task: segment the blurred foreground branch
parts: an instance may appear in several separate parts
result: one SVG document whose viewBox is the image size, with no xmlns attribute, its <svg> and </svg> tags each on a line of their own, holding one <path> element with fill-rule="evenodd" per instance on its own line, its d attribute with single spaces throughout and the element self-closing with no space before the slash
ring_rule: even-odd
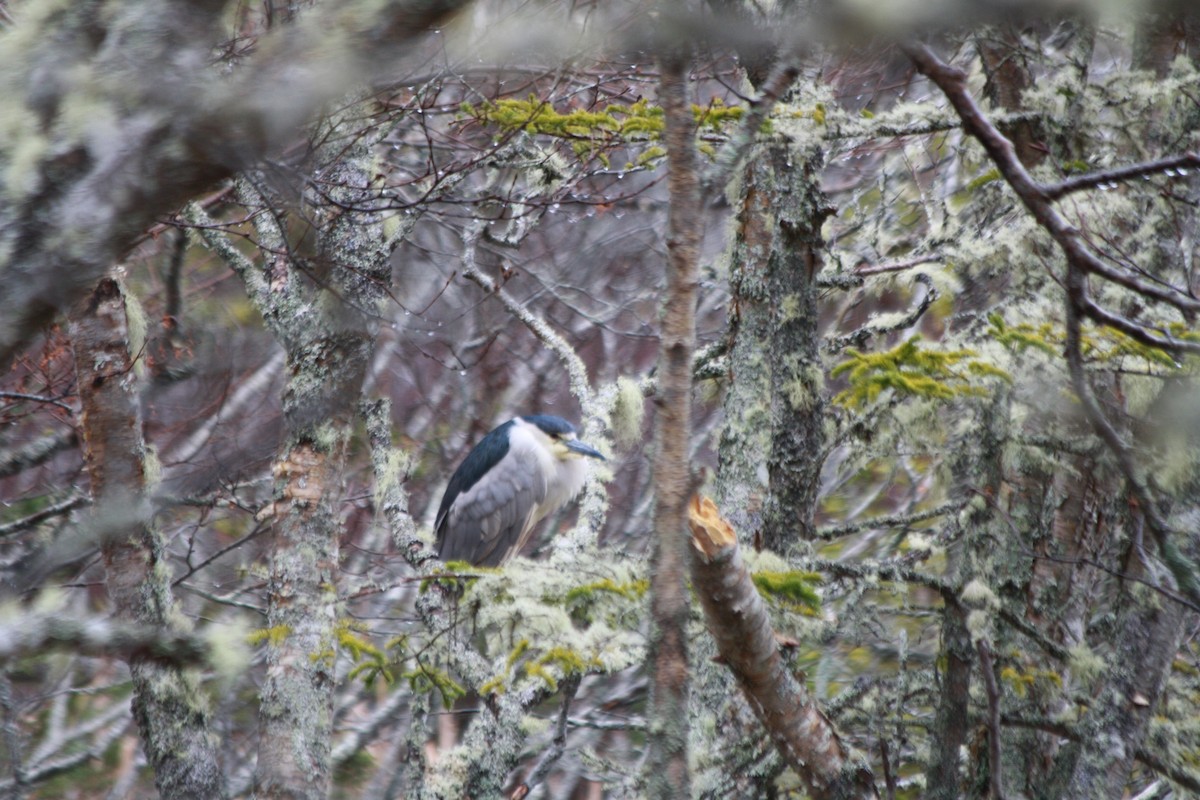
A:
<svg viewBox="0 0 1200 800">
<path fill-rule="evenodd" d="M 173 631 L 160 627 L 116 622 L 110 618 L 94 617 L 81 617 L 74 613 L 15 610 L 10 606 L 0 622 L 0 661 L 7 661 L 45 652 L 52 649 L 68 650 L 81 655 L 114 657 L 126 660 L 143 660 L 185 667 L 209 666 L 213 661 L 213 645 L 204 637 L 191 632 Z"/>
</svg>

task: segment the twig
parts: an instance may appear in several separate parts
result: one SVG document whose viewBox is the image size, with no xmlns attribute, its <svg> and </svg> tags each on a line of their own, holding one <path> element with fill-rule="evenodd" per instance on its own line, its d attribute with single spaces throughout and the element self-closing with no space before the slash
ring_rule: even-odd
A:
<svg viewBox="0 0 1200 800">
<path fill-rule="evenodd" d="M 1116 329 L 1144 344 L 1163 350 L 1196 353 L 1200 353 L 1200 342 L 1177 339 L 1161 332 L 1157 334 L 1143 326 L 1101 307 L 1085 295 L 1082 300 L 1081 313 L 1096 322 Z"/>
<path fill-rule="evenodd" d="M 0 537 L 5 537 L 28 529 L 52 517 L 66 514 L 78 508 L 91 504 L 90 498 L 83 496 L 77 496 L 45 508 L 24 518 L 0 525 Z"/>
<path fill-rule="evenodd" d="M 1134 758 L 1149 768 L 1194 793 L 1200 793 L 1200 774 L 1194 773 L 1181 766 L 1167 763 L 1155 752 L 1139 747 L 1134 751 Z M 1057 720 L 1028 718 L 1003 713 L 1001 720 L 1005 726 L 1040 730 L 1077 742 L 1081 740 L 1080 733 L 1075 728 Z"/>
<path fill-rule="evenodd" d="M 743 118 L 738 130 L 731 135 L 701 179 L 702 188 L 707 191 L 723 187 L 755 141 L 759 130 L 779 99 L 788 91 L 799 75 L 800 71 L 793 52 L 788 48 L 780 56 L 770 75 L 764 82 L 758 95 L 750 102 L 748 112 Z"/>
<path fill-rule="evenodd" d="M 0 478 L 4 478 L 44 463 L 61 451 L 77 444 L 77 434 L 72 428 L 58 433 L 45 436 L 33 441 L 16 451 L 10 451 L 0 454 Z"/>
<path fill-rule="evenodd" d="M 570 391 L 580 403 L 586 418 L 592 402 L 592 392 L 589 388 L 588 369 L 581 358 L 566 340 L 543 319 L 525 307 L 494 281 L 479 270 L 474 257 L 475 243 L 482 230 L 468 232 L 463 253 L 463 276 L 494 297 L 536 337 L 561 360 L 570 378 Z M 472 228 L 480 228 L 478 224 Z"/>
<path fill-rule="evenodd" d="M 885 263 L 867 267 L 857 267 L 851 272 L 858 276 L 870 276 L 905 271 L 917 266 L 942 260 L 940 256 L 930 254 L 901 261 Z"/>
<path fill-rule="evenodd" d="M 572 717 L 568 721 L 572 727 L 587 728 L 596 730 L 617 731 L 644 731 L 647 726 L 644 718 L 638 717 L 625 720 L 618 720 L 608 721 L 585 718 Z"/>
<path fill-rule="evenodd" d="M 564 752 L 570 707 L 581 681 L 581 676 L 577 674 L 568 677 L 562 684 L 563 697 L 552 745 L 542 756 L 527 777 L 511 794 L 511 800 L 524 800 L 534 788 L 540 784 Z"/>
<path fill-rule="evenodd" d="M 136 658 L 191 667 L 209 663 L 212 647 L 205 638 L 194 633 L 175 632 L 147 625 L 119 624 L 107 618 L 22 610 L 0 625 L 0 662 L 45 652 L 50 649 L 67 649 L 79 654 L 117 656 L 127 660 Z"/>
<path fill-rule="evenodd" d="M 1048 199 L 1056 200 L 1070 193 L 1093 188 L 1105 188 L 1114 184 L 1142 177 L 1174 171 L 1181 171 L 1184 176 L 1188 169 L 1200 167 L 1200 155 L 1191 152 L 1181 155 L 1072 177 L 1055 184 L 1043 186 L 1043 192 Z"/>
<path fill-rule="evenodd" d="M 857 533 L 870 528 L 892 528 L 903 527 L 937 517 L 956 512 L 965 506 L 968 500 L 948 502 L 931 509 L 910 514 L 899 514 L 876 517 L 852 523 L 821 528 L 816 532 L 819 539 L 831 539 L 846 535 Z"/>
<path fill-rule="evenodd" d="M 1146 297 L 1166 303 L 1186 312 L 1200 312 L 1200 301 L 1174 289 L 1165 289 L 1145 282 L 1108 266 L 1086 246 L 1079 230 L 1069 223 L 1054 207 L 1048 189 L 1033 178 L 1020 161 L 1012 144 L 987 117 L 967 87 L 967 76 L 963 71 L 945 63 L 927 45 L 910 43 L 901 46 L 920 72 L 928 77 L 945 95 L 962 121 L 964 129 L 980 142 L 1005 180 L 1040 226 L 1046 230 L 1061 248 L 1068 262 L 1085 273 L 1099 275 Z"/>
<path fill-rule="evenodd" d="M 57 398 L 48 397 L 26 393 L 7 391 L 0 391 L 0 399 L 4 399 L 20 401 L 26 401 L 49 404 L 56 406 L 66 411 L 71 414 L 75 414 L 75 409 Z"/>
<path fill-rule="evenodd" d="M 95 738 L 91 746 L 63 756 L 53 761 L 45 761 L 25 767 L 23 776 L 26 786 L 45 781 L 52 777 L 65 773 L 89 761 L 100 758 L 123 735 L 132 722 L 130 717 L 119 721 Z M 0 791 L 12 791 L 17 785 L 10 779 L 0 782 Z M 114 704 L 114 711 L 128 714 L 128 704 Z"/>
<path fill-rule="evenodd" d="M 861 347 L 872 337 L 906 329 L 915 325 L 934 303 L 939 295 L 930 278 L 922 272 L 913 277 L 913 281 L 925 287 L 926 292 L 914 309 L 896 322 L 886 325 L 865 325 L 847 334 L 827 339 L 824 344 L 825 350 L 832 353 L 838 352 L 847 347 L 853 345 Z"/>
</svg>

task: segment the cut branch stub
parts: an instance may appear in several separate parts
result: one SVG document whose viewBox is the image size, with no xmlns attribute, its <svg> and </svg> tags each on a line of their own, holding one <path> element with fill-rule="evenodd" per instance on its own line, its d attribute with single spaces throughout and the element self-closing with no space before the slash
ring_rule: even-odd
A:
<svg viewBox="0 0 1200 800">
<path fill-rule="evenodd" d="M 715 503 L 709 498 L 694 494 L 689 504 L 688 515 L 689 526 L 692 532 L 692 544 L 707 564 L 724 549 L 736 545 L 736 535 L 731 525 L 721 517 Z"/>
</svg>

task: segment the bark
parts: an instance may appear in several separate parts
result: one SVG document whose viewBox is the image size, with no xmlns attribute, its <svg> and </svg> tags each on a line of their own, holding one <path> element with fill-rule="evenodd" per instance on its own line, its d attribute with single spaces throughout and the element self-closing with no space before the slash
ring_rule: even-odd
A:
<svg viewBox="0 0 1200 800">
<path fill-rule="evenodd" d="M 926 777 L 927 794 L 933 800 L 953 800 L 961 796 L 960 762 L 962 750 L 966 743 L 970 727 L 969 712 L 973 646 L 966 625 L 966 611 L 950 596 L 943 611 L 941 653 L 946 663 L 939 684 L 939 702 L 931 734 L 931 755 Z"/>
<path fill-rule="evenodd" d="M 151 524 L 145 501 L 145 450 L 134 366 L 130 352 L 124 296 L 116 280 L 105 278 L 71 316 L 70 330 L 82 408 L 82 432 L 93 501 L 93 521 L 107 571 L 106 589 L 118 620 L 169 630 L 180 630 L 180 619 L 172 596 L 163 535 Z M 194 671 L 158 663 L 147 654 L 136 652 L 128 659 L 133 685 L 132 712 L 160 794 L 173 798 L 215 798 L 224 794 L 215 737 L 210 725 L 208 698 L 201 693 Z"/>
<path fill-rule="evenodd" d="M 820 229 L 831 210 L 816 179 L 823 162 L 818 147 L 799 152 L 789 141 L 777 141 L 763 147 L 747 164 L 731 262 L 730 340 L 730 383 L 724 402 L 727 417 L 721 433 L 721 498 L 723 507 L 730 508 L 737 529 L 754 538 L 755 544 L 783 554 L 795 541 L 812 539 L 823 448 L 824 385 L 820 361 L 816 277 L 821 267 L 824 245 Z M 762 483 L 759 473 L 763 452 L 767 453 L 767 484 Z"/>
<path fill-rule="evenodd" d="M 844 743 L 804 686 L 794 678 L 781 657 L 767 611 L 741 556 L 735 533 L 710 500 L 694 497 L 688 510 L 693 544 L 692 579 L 705 614 L 707 625 L 720 654 L 787 764 L 800 775 L 812 796 L 821 800 L 878 797 L 873 777 L 863 758 Z"/>
<path fill-rule="evenodd" d="M 1183 12 L 1164 11 L 1144 14 L 1137 25 L 1133 43 L 1133 67 L 1154 72 L 1157 77 L 1162 78 L 1168 74 L 1172 63 L 1177 55 L 1184 53 L 1188 48 L 1188 22 L 1185 18 L 1185 14 L 1194 16 L 1194 12 Z"/>
<path fill-rule="evenodd" d="M 1120 619 L 1102 688 L 1078 726 L 1077 744 L 1064 752 L 1059 762 L 1059 773 L 1068 776 L 1058 794 L 1064 798 L 1117 797 L 1125 792 L 1135 760 L 1142 760 L 1146 751 L 1157 749 L 1147 739 L 1148 724 L 1157 710 L 1181 646 L 1186 649 L 1184 635 L 1195 619 L 1181 603 L 1150 593 L 1146 587 L 1129 581 L 1122 584 Z M 1178 530 L 1195 530 L 1200 518 L 1200 507 L 1195 500 L 1200 491 L 1195 455 L 1200 444 L 1196 412 L 1190 398 L 1195 394 L 1195 382 L 1188 378 L 1168 381 L 1146 414 L 1142 429 L 1143 439 L 1150 447 L 1170 439 L 1187 438 L 1191 478 L 1175 489 L 1171 521 Z M 1123 572 L 1136 579 L 1144 574 L 1143 557 L 1134 555 Z M 1200 544 L 1192 536 L 1187 546 L 1188 556 L 1195 560 Z M 1172 765 L 1169 758 L 1152 768 L 1169 776 Z M 1146 574 L 1152 583 L 1166 583 L 1163 575 Z M 1133 518 L 1131 527 L 1141 524 Z"/>
<path fill-rule="evenodd" d="M 815 534 L 814 521 L 824 449 L 824 381 L 818 350 L 819 339 L 816 277 L 822 265 L 824 245 L 820 229 L 832 210 L 820 189 L 817 177 L 823 162 L 820 149 L 797 152 L 788 144 L 773 145 L 763 162 L 757 190 L 767 192 L 764 201 L 769 209 L 768 224 L 774 233 L 768 258 L 767 277 L 770 329 L 767 351 L 771 372 L 771 444 L 768 458 L 769 498 L 763 529 L 763 546 L 783 555 L 798 541 L 812 540 Z M 793 161 L 800 161 L 800 170 L 793 169 Z"/>
<path fill-rule="evenodd" d="M 1125 616 L 1112 657 L 1113 666 L 1100 697 L 1093 701 L 1081 726 L 1081 738 L 1068 785 L 1061 795 L 1066 800 L 1123 796 L 1132 768 L 1177 652 L 1187 615 L 1182 604 L 1149 597 L 1145 602 L 1135 603 Z"/>
<path fill-rule="evenodd" d="M 976 44 L 986 76 L 984 94 L 997 108 L 1009 111 L 1021 111 L 1024 107 L 1022 96 L 1032 82 L 1026 59 L 1027 55 L 1016 26 L 1011 24 L 1001 24 L 976 37 Z M 1040 135 L 1034 121 L 1019 121 L 1005 131 L 1016 149 L 1018 157 L 1025 166 L 1032 169 L 1042 161 L 1047 154 L 1045 146 L 1040 144 Z"/>
<path fill-rule="evenodd" d="M 688 599 L 686 587 L 686 506 L 693 487 L 690 466 L 692 364 L 695 345 L 695 313 L 702 217 L 694 140 L 695 130 L 687 87 L 689 60 L 685 51 L 671 51 L 661 58 L 660 100 L 665 114 L 669 199 L 667 292 L 661 327 L 654 467 L 654 549 L 651 570 L 651 632 L 648 657 L 651 675 L 648 749 L 644 771 L 647 798 L 671 798 L 691 795 L 688 759 Z"/>
<path fill-rule="evenodd" d="M 762 68 L 745 67 L 759 93 L 742 123 L 705 173 L 708 187 L 720 185 L 746 154 L 730 258 L 729 349 L 715 495 L 746 544 L 784 552 L 789 544 L 810 534 L 818 490 L 824 404 L 819 360 L 814 275 L 820 263 L 820 225 L 826 204 L 813 177 L 821 162 L 816 148 L 800 153 L 790 141 L 778 139 L 756 147 L 762 122 L 799 74 L 793 53 L 783 52 L 772 66 L 762 51 L 754 53 Z M 759 724 L 739 692 L 735 691 L 729 671 L 711 666 L 713 642 L 702 639 L 693 658 L 693 714 L 716 714 L 715 725 L 695 725 L 693 743 L 706 796 L 755 796 L 771 792 L 778 770 L 774 764 L 747 770 L 764 759 Z"/>
<path fill-rule="evenodd" d="M 967 616 L 973 608 L 961 596 L 966 583 L 980 581 L 998 593 L 1000 584 L 1009 578 L 995 562 L 1002 536 L 992 531 L 1004 482 L 1003 455 L 1009 436 L 1011 394 L 1001 390 L 989 404 L 979 409 L 978 423 L 954 442 L 950 450 L 955 453 L 947 471 L 956 479 L 953 500 L 964 509 L 951 524 L 952 536 L 957 542 L 947 555 L 947 586 L 940 590 L 943 602 L 941 643 L 938 660 L 944 666 L 939 677 L 937 707 L 930 735 L 930 753 L 926 773 L 926 795 L 937 800 L 954 800 L 965 795 L 962 777 L 962 754 L 971 734 L 971 693 L 978 648 L 992 649 L 988 630 L 970 630 Z M 975 497 L 988 498 L 989 502 L 969 502 Z"/>
<path fill-rule="evenodd" d="M 57 313 L 80 299 L 160 215 L 172 211 L 192 196 L 283 146 L 327 102 L 384 64 L 394 63 L 395 51 L 466 4 L 466 0 L 400 0 L 343 4 L 327 19 L 321 9 L 264 37 L 255 56 L 227 74 L 204 69 L 222 36 L 224 2 L 168 0 L 87 1 L 64 6 L 49 2 L 24 4 L 17 34 L 0 37 L 0 114 L 8 127 L 0 142 L 0 164 L 7 176 L 0 210 L 0 366 Z"/>
</svg>

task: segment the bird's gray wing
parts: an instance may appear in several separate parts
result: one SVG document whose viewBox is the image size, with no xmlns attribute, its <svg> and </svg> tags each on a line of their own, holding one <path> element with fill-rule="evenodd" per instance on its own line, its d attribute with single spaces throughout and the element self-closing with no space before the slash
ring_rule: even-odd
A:
<svg viewBox="0 0 1200 800">
<path fill-rule="evenodd" d="M 546 498 L 548 486 L 533 454 L 510 450 L 497 466 L 489 471 L 467 491 L 456 498 L 447 515 L 447 542 L 443 554 L 443 560 L 464 560 L 480 566 L 497 566 L 510 555 L 510 551 L 519 544 L 523 533 L 532 524 L 535 508 Z"/>
</svg>

